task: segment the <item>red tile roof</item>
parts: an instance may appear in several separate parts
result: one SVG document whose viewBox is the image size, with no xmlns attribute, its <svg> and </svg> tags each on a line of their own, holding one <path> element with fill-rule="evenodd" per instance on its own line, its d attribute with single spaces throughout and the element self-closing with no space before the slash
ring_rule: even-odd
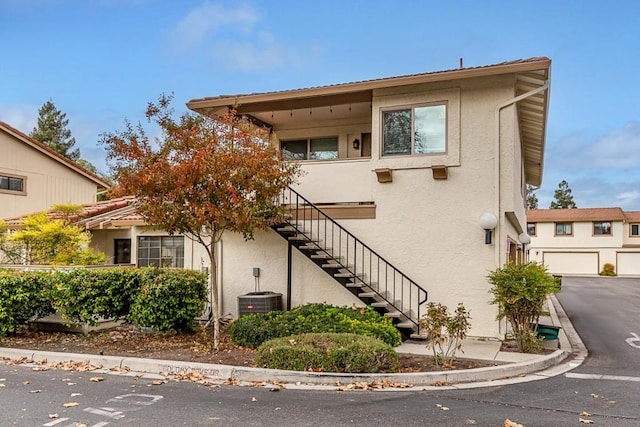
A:
<svg viewBox="0 0 640 427">
<path fill-rule="evenodd" d="M 104 228 L 114 221 L 122 220 L 131 221 L 144 221 L 143 217 L 135 212 L 135 208 L 134 203 L 136 199 L 132 196 L 128 196 L 121 198 L 93 203 L 81 205 L 81 209 L 79 214 L 70 216 L 70 220 L 88 229 Z M 11 228 L 20 228 L 23 219 L 28 215 L 9 219 L 4 222 Z M 60 219 L 65 217 L 58 212 L 52 210 L 47 212 L 49 219 Z"/>
<path fill-rule="evenodd" d="M 587 208 L 565 209 L 549 209 L 527 210 L 527 222 L 551 222 L 566 221 L 570 222 L 593 221 L 623 221 L 626 217 L 622 209 L 618 207 L 612 208 Z"/>
</svg>

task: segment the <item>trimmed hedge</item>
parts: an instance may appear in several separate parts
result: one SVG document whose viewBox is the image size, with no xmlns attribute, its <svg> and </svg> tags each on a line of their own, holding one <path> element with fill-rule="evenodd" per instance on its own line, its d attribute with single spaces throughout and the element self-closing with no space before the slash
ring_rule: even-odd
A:
<svg viewBox="0 0 640 427">
<path fill-rule="evenodd" d="M 356 373 L 397 372 L 399 368 L 398 356 L 394 349 L 389 345 L 376 338 L 348 333 L 310 333 L 274 339 L 265 342 L 259 346 L 256 361 L 259 365 L 268 368 L 300 371 Z"/>
<path fill-rule="evenodd" d="M 193 319 L 202 313 L 207 300 L 207 276 L 197 271 L 148 268 L 139 269 L 127 268 L 111 268 L 107 269 L 79 269 L 68 271 L 33 272 L 0 271 L 0 336 L 14 332 L 18 326 L 32 319 L 58 312 L 71 323 L 95 325 L 102 319 L 118 318 L 141 327 L 150 327 L 160 331 L 175 329 L 193 330 Z"/>
<path fill-rule="evenodd" d="M 52 295 L 56 278 L 54 273 L 38 271 L 26 273 L 0 270 L 0 337 L 15 332 L 16 328 L 33 317 L 42 317 L 56 312 L 52 305 Z"/>
<path fill-rule="evenodd" d="M 375 337 L 394 347 L 402 342 L 400 334 L 390 319 L 383 316 L 370 307 L 363 308 L 337 307 L 331 305 L 314 303 L 301 306 L 288 311 L 274 311 L 267 313 L 260 313 L 243 316 L 233 322 L 230 326 L 230 337 L 235 344 L 252 348 L 256 348 L 266 341 L 270 339 L 305 333 L 352 333 Z"/>
<path fill-rule="evenodd" d="M 129 313 L 126 318 L 127 322 L 143 327 L 152 327 L 156 330 L 163 331 L 173 329 L 194 330 L 193 319 L 203 313 L 207 296 L 207 288 L 205 278 L 202 273 L 189 270 L 155 270 L 153 274 L 153 280 L 145 280 L 140 290 L 135 297 Z M 179 271 L 181 274 L 174 274 Z"/>
</svg>

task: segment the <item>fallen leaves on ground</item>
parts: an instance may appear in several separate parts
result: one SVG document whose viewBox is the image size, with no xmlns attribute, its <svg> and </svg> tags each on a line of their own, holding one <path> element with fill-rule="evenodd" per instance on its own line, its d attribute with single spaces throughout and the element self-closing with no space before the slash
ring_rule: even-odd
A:
<svg viewBox="0 0 640 427">
<path fill-rule="evenodd" d="M 394 383 L 388 380 L 382 381 L 374 381 L 369 383 L 365 382 L 356 382 L 341 386 L 337 387 L 337 391 L 364 390 L 371 390 L 389 388 L 410 388 L 414 386 L 412 384 L 404 383 Z"/>
<path fill-rule="evenodd" d="M 587 419 L 579 418 L 579 422 L 585 424 L 594 424 L 594 421 Z"/>
<path fill-rule="evenodd" d="M 516 422 L 509 420 L 511 419 L 506 419 L 504 422 L 504 427 L 524 427 L 523 425 Z"/>
<path fill-rule="evenodd" d="M 68 408 L 77 406 L 80 404 L 77 402 L 68 402 L 63 404 L 63 407 Z"/>
</svg>

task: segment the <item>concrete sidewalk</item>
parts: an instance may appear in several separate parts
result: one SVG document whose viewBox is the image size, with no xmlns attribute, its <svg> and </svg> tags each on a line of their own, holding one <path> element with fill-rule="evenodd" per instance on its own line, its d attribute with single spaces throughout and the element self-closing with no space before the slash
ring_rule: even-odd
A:
<svg viewBox="0 0 640 427">
<path fill-rule="evenodd" d="M 334 390 L 339 386 L 354 384 L 374 384 L 383 385 L 382 391 L 407 390 L 451 389 L 494 386 L 542 379 L 563 373 L 578 366 L 586 356 L 586 351 L 572 325 L 556 299 L 552 295 L 548 304 L 551 315 L 544 322 L 561 327 L 559 335 L 559 348 L 548 355 L 535 355 L 500 351 L 501 341 L 468 339 L 463 342 L 463 353 L 458 353 L 459 357 L 495 362 L 495 366 L 473 369 L 411 373 L 387 374 L 350 374 L 290 371 L 151 359 L 95 355 L 46 352 L 8 348 L 0 348 L 0 357 L 14 360 L 23 358 L 34 363 L 45 361 L 50 362 L 88 362 L 95 366 L 102 366 L 97 372 L 160 378 L 191 371 L 202 373 L 210 382 L 239 384 L 260 382 L 285 384 L 288 389 L 307 388 Z M 401 353 L 428 354 L 425 343 L 405 342 L 396 350 Z"/>
</svg>

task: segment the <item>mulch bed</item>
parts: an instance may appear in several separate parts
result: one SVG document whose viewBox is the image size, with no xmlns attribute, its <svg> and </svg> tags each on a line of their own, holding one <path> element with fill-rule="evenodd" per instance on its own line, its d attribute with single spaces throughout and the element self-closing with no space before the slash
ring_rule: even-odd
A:
<svg viewBox="0 0 640 427">
<path fill-rule="evenodd" d="M 42 332 L 30 331 L 25 328 L 8 337 L 0 338 L 0 347 L 21 348 L 33 350 L 73 353 L 95 354 L 126 357 L 140 357 L 157 359 L 255 367 L 256 350 L 235 345 L 230 340 L 226 328 L 222 329 L 219 349 L 215 352 L 211 332 L 185 333 L 180 332 L 166 333 L 152 333 L 136 330 L 129 326 L 120 326 L 115 328 L 103 331 L 91 332 L 86 335 L 64 332 Z M 458 369 L 468 369 L 493 366 L 491 362 L 459 358 L 455 361 L 454 366 L 444 369 L 433 365 L 431 357 L 422 355 L 399 354 L 401 372 L 425 372 Z"/>
</svg>

